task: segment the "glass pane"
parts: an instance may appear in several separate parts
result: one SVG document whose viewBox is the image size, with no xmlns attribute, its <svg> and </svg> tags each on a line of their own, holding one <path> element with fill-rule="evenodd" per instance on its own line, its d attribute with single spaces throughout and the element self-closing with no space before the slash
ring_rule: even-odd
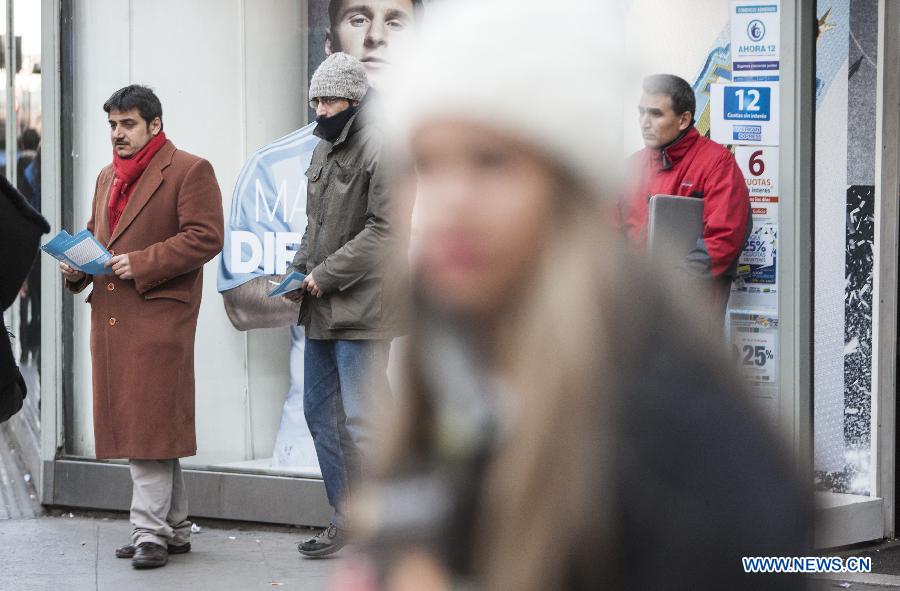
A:
<svg viewBox="0 0 900 591">
<path fill-rule="evenodd" d="M 37 210 L 41 211 L 41 172 L 40 168 L 41 108 L 41 24 L 40 3 L 26 0 L 14 0 L 14 15 L 16 40 L 15 113 L 15 126 L 17 142 L 16 171 L 16 183 L 19 190 Z M 38 257 L 24 286 L 18 305 L 19 323 L 20 359 L 23 374 L 28 382 L 29 390 L 27 404 L 35 426 L 39 425 L 40 382 L 39 378 L 41 333 L 41 286 L 40 261 Z"/>
<path fill-rule="evenodd" d="M 814 373 L 815 476 L 818 491 L 873 495 L 875 475 L 872 464 L 872 312 L 875 168 L 876 154 L 876 102 L 878 1 L 872 0 L 851 2 L 818 2 L 819 31 L 817 45 L 816 100 L 815 258 Z"/>
<path fill-rule="evenodd" d="M 274 3 L 275 12 L 245 14 L 244 23 L 248 80 L 248 107 L 255 117 L 267 111 L 264 121 L 271 123 L 274 114 L 290 112 L 291 118 L 275 119 L 284 125 L 279 129 L 248 129 L 249 149 L 254 152 L 238 174 L 226 223 L 226 242 L 217 283 L 227 306 L 238 293 L 269 286 L 270 276 L 283 273 L 298 245 L 306 225 L 306 172 L 316 141 L 311 135 L 312 126 L 307 124 L 316 115 L 306 107 L 307 80 L 329 53 L 344 50 L 365 62 L 370 83 L 376 90 L 386 64 L 365 61 L 375 53 L 384 60 L 393 44 L 416 24 L 411 0 L 372 3 L 376 16 L 363 27 L 342 27 L 329 21 L 329 4 L 334 4 L 339 19 L 348 2 L 313 0 L 298 16 L 296 3 Z M 320 475 L 316 454 L 303 412 L 304 334 L 300 327 L 252 330 L 246 334 L 247 392 L 243 450 L 215 450 L 201 439 L 195 461 L 219 468 L 256 469 L 308 475 Z M 250 311 L 250 326 L 262 324 L 266 315 L 286 306 L 278 300 L 265 302 L 264 310 Z M 272 34 L 284 23 L 298 17 L 306 17 L 306 30 L 286 30 L 273 48 Z M 392 23 L 377 32 L 379 11 L 395 11 L 408 14 L 403 23 Z M 288 312 L 287 322 L 296 323 L 297 311 Z M 220 418 L 232 425 L 239 422 L 220 413 Z M 376 44 L 366 42 L 367 35 L 382 39 Z M 281 103 L 271 93 L 285 93 Z M 265 88 L 268 96 L 255 94 Z M 203 419 L 198 414 L 198 426 L 202 428 Z M 296 111 L 287 105 L 300 105 Z"/>
<path fill-rule="evenodd" d="M 7 154 L 6 145 L 6 135 L 5 131 L 6 125 L 6 73 L 5 62 L 2 58 L 2 52 L 0 52 L 0 175 L 7 178 L 6 165 Z M 18 336 L 20 332 L 20 318 L 18 312 L 18 302 L 15 302 L 9 309 L 0 311 L 3 316 L 3 325 L 9 332 L 11 336 L 10 340 L 14 354 L 19 355 L 21 346 Z M 0 2 L 0 48 L 7 34 L 5 3 Z"/>
<path fill-rule="evenodd" d="M 9 94 L 7 86 L 7 73 L 5 57 L 6 40 L 8 33 L 6 2 L 0 2 L 0 173 L 5 177 L 10 178 L 7 169 L 8 155 L 11 151 L 7 145 L 7 136 L 6 132 L 7 124 L 7 106 Z"/>
<path fill-rule="evenodd" d="M 395 23 L 370 33 L 384 38 L 373 45 L 351 30 L 329 36 L 329 0 L 256 0 L 252 3 L 223 3 L 218 0 L 160 0 L 150 3 L 98 3 L 88 0 L 73 1 L 74 55 L 64 57 L 75 70 L 72 92 L 73 184 L 74 232 L 83 229 L 90 218 L 97 174 L 112 161 L 104 101 L 116 90 L 132 82 L 150 85 L 162 101 L 166 135 L 175 145 L 211 161 L 222 191 L 227 240 L 223 255 L 206 265 L 194 360 L 197 454 L 184 462 L 192 467 L 312 476 L 321 474 L 303 412 L 303 332 L 296 325 L 296 311 L 288 310 L 274 328 L 256 328 L 266 323 L 259 314 L 248 313 L 249 331 L 238 331 L 225 312 L 231 295 L 252 285 L 268 289 L 271 276 L 282 272 L 291 259 L 305 228 L 306 171 L 316 139 L 309 134 L 308 78 L 328 52 L 342 49 L 363 58 L 375 47 L 382 53 L 402 27 Z M 84 303 L 87 291 L 74 298 L 74 397 L 66 450 L 78 457 L 96 457 L 93 420 L 90 339 L 90 306 Z M 403 9 L 414 24 L 412 1 L 374 2 L 378 9 Z M 371 62 L 372 81 L 376 85 L 384 59 Z M 166 43 L 159 43 L 158 22 L 167 21 Z M 203 30 L 203 45 L 196 45 L 197 30 Z M 286 305 L 273 298 L 262 305 Z"/>
<path fill-rule="evenodd" d="M 19 190 L 36 209 L 40 210 L 40 178 L 38 150 L 40 138 L 40 65 L 41 40 L 39 3 L 17 1 L 14 8 L 22 12 L 15 14 L 14 41 L 15 45 L 14 60 L 15 76 L 12 94 L 7 85 L 7 73 L 5 65 L 5 53 L 7 29 L 5 1 L 0 8 L 0 28 L 2 32 L 0 56 L 0 144 L 0 173 L 12 180 Z M 23 414 L 36 430 L 39 426 L 40 381 L 39 376 L 40 346 L 40 264 L 37 257 L 31 272 L 21 287 L 17 300 L 6 313 L 4 320 L 12 335 L 13 350 L 29 389 Z M 11 123 L 15 145 L 7 145 L 8 96 L 13 101 L 14 117 Z"/>
</svg>

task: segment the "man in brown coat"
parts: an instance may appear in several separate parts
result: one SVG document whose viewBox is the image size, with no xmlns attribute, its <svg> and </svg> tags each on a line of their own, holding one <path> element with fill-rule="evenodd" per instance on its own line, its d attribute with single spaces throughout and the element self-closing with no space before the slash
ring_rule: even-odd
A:
<svg viewBox="0 0 900 591">
<path fill-rule="evenodd" d="M 61 263 L 66 287 L 77 294 L 91 283 L 94 288 L 86 300 L 91 306 L 91 340 L 95 447 L 98 459 L 129 458 L 133 487 L 131 518 L 133 526 L 132 543 L 116 550 L 116 557 L 130 558 L 137 569 L 164 566 L 170 554 L 190 551 L 187 495 L 178 458 L 196 454 L 194 411 L 194 342 L 202 291 L 202 267 L 223 248 L 223 216 L 220 190 L 210 162 L 177 149 L 163 134 L 161 102 L 149 88 L 133 85 L 116 91 L 103 106 L 109 118 L 114 161 L 99 173 L 88 229 L 111 251 L 110 274 L 90 277 Z"/>
</svg>

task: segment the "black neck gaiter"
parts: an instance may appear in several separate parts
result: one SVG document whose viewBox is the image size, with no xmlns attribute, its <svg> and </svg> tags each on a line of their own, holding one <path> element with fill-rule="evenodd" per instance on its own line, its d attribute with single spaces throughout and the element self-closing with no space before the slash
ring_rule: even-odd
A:
<svg viewBox="0 0 900 591">
<path fill-rule="evenodd" d="M 329 117 L 320 116 L 316 118 L 317 125 L 313 133 L 316 136 L 332 143 L 337 140 L 347 123 L 358 111 L 359 106 L 350 106 L 349 108 L 333 116 Z"/>
</svg>

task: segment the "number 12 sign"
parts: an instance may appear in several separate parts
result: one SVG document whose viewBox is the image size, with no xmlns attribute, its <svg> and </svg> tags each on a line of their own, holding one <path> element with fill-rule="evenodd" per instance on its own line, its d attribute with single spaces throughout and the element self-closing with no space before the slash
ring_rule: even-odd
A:
<svg viewBox="0 0 900 591">
<path fill-rule="evenodd" d="M 758 145 L 775 146 L 779 145 L 778 114 L 779 89 L 777 85 L 757 84 L 742 85 L 712 84 L 710 91 L 711 138 L 718 143 L 730 145 Z"/>
</svg>

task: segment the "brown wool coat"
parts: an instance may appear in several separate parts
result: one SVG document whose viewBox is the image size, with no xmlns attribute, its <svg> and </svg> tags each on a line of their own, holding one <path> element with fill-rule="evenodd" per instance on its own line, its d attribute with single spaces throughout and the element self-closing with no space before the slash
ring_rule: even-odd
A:
<svg viewBox="0 0 900 591">
<path fill-rule="evenodd" d="M 92 357 L 94 433 L 97 458 L 170 459 L 196 454 L 194 411 L 194 342 L 202 291 L 202 266 L 221 251 L 224 231 L 221 193 L 211 165 L 207 161 L 177 149 L 168 140 L 151 161 L 138 181 L 114 233 L 110 235 L 106 211 L 113 177 L 112 164 L 104 168 L 98 177 L 88 229 L 115 254 L 129 254 L 134 280 L 121 280 L 113 274 L 90 277 L 78 284 L 66 284 L 76 294 L 92 283 L 94 288 L 86 300 L 91 306 L 91 353 Z"/>
</svg>

